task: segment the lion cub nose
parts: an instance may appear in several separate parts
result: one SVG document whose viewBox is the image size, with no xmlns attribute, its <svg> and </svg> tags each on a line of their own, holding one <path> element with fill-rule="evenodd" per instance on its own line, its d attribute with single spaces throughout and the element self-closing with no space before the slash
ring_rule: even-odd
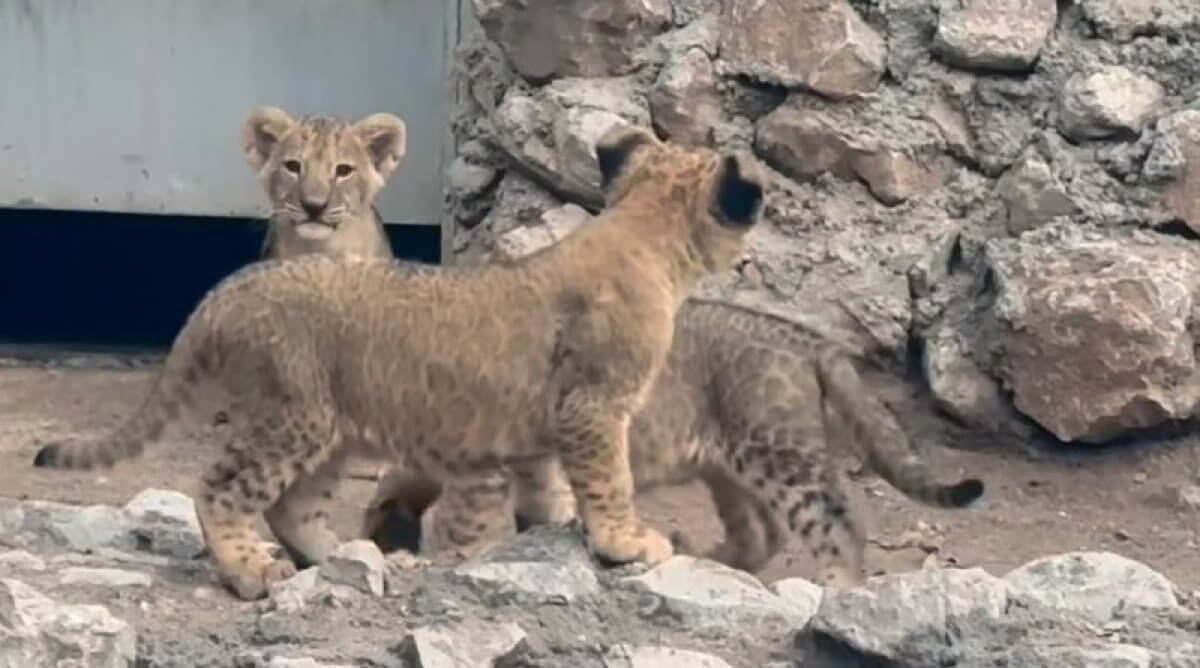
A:
<svg viewBox="0 0 1200 668">
<path fill-rule="evenodd" d="M 306 200 L 301 200 L 301 207 L 303 210 L 311 220 L 317 220 L 326 209 L 328 204 L 327 201 Z"/>
</svg>

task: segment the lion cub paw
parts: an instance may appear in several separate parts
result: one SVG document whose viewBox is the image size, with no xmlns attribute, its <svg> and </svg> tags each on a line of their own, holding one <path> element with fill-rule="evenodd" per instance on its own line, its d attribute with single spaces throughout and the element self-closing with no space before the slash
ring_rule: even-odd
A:
<svg viewBox="0 0 1200 668">
<path fill-rule="evenodd" d="M 292 578 L 297 572 L 295 565 L 288 559 L 275 559 L 264 554 L 257 559 L 252 558 L 243 564 L 239 564 L 238 568 L 222 574 L 220 580 L 242 600 L 254 600 L 264 598 L 272 584 Z"/>
<path fill-rule="evenodd" d="M 642 527 L 635 531 L 619 533 L 613 532 L 592 537 L 589 542 L 592 550 L 598 558 L 616 564 L 621 564 L 640 560 L 650 565 L 655 565 L 673 556 L 674 550 L 671 540 L 657 531 L 648 527 Z"/>
<path fill-rule="evenodd" d="M 398 574 L 411 571 L 424 569 L 429 567 L 433 564 L 431 560 L 419 557 L 404 549 L 400 549 L 387 555 L 386 560 L 385 567 L 388 572 L 392 574 Z"/>
</svg>

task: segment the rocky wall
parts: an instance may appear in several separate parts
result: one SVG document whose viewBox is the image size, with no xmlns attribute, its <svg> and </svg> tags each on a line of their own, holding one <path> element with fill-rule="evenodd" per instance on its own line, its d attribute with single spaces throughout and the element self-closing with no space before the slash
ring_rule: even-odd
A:
<svg viewBox="0 0 1200 668">
<path fill-rule="evenodd" d="M 651 126 L 663 138 L 728 148 L 749 146 L 772 169 L 764 224 L 738 268 L 705 282 L 703 293 L 765 304 L 806 318 L 895 368 L 919 368 L 938 409 L 959 422 L 991 430 L 1033 423 L 1060 440 L 1099 443 L 1139 429 L 1193 416 L 1200 400 L 1196 347 L 1200 212 L 1200 3 L 1189 0 L 557 0 L 473 0 L 480 30 L 460 46 L 457 71 L 463 93 L 453 123 L 460 150 L 447 173 L 447 214 L 455 219 L 454 261 L 469 263 L 555 241 L 601 204 L 592 142 L 615 122 Z"/>
</svg>

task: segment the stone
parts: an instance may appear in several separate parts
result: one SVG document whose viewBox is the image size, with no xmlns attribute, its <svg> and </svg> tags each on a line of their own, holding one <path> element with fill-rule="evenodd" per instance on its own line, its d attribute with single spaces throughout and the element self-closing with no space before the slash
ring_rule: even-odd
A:
<svg viewBox="0 0 1200 668">
<path fill-rule="evenodd" d="M 958 644 L 970 642 L 961 632 L 947 632 L 948 629 L 977 629 L 1001 619 L 1006 613 L 1009 602 L 1008 584 L 979 568 L 961 569 L 938 569 L 934 568 L 870 578 L 862 586 L 826 590 L 817 614 L 797 635 L 797 646 L 807 648 L 806 658 L 814 661 L 813 665 L 886 665 L 909 666 L 971 664 L 961 661 L 944 664 L 930 663 L 928 644 L 931 638 L 953 656 Z M 871 663 L 849 663 L 848 653 L 871 658 Z"/>
<path fill-rule="evenodd" d="M 823 596 L 824 590 L 821 586 L 803 578 L 793 577 L 777 580 L 768 586 L 768 591 L 782 598 L 794 606 L 800 613 L 799 617 L 806 621 L 816 614 Z"/>
<path fill-rule="evenodd" d="M 860 123 L 844 110 L 803 108 L 793 104 L 783 104 L 760 120 L 756 127 L 755 148 L 768 164 L 786 175 L 799 180 L 812 180 L 826 171 L 844 180 L 865 182 L 871 193 L 883 204 L 894 205 L 933 189 L 943 176 L 935 164 L 918 159 L 917 154 L 923 152 L 900 143 L 898 138 L 886 137 L 870 126 Z M 936 146 L 936 128 L 929 126 L 923 135 L 914 129 L 907 139 L 921 138 L 929 140 L 917 148 L 924 149 Z"/>
<path fill-rule="evenodd" d="M 1143 647 L 1126 644 L 1112 644 L 1104 647 L 1078 647 L 1064 648 L 1054 655 L 1055 665 L 1070 666 L 1082 666 L 1086 668 L 1152 668 L 1157 654 Z"/>
<path fill-rule="evenodd" d="M 320 575 L 331 583 L 350 586 L 360 591 L 377 596 L 384 596 L 384 577 L 386 569 L 386 559 L 377 545 L 372 540 L 358 539 L 342 543 L 319 565 Z"/>
<path fill-rule="evenodd" d="M 403 640 L 400 649 L 401 658 L 416 668 L 493 668 L 497 659 L 513 651 L 525 639 L 525 632 L 514 623 L 488 623 L 475 620 L 464 621 L 423 627 L 412 630 Z"/>
<path fill-rule="evenodd" d="M 667 559 L 642 575 L 623 578 L 625 583 L 654 597 L 643 606 L 642 615 L 648 617 L 662 615 L 675 619 L 688 628 L 699 629 L 727 628 L 751 624 L 781 623 L 793 626 L 805 623 L 811 614 L 808 600 L 795 600 L 770 593 L 754 576 L 711 560 L 679 554 Z"/>
<path fill-rule="evenodd" d="M 1008 72 L 1024 72 L 1031 68 L 1056 22 L 1057 8 L 1055 0 L 966 0 L 948 4 L 940 14 L 932 46 L 933 51 L 951 65 L 962 68 Z"/>
<path fill-rule="evenodd" d="M 845 0 L 727 0 L 722 16 L 720 47 L 722 58 L 731 72 L 768 83 L 790 87 L 804 87 L 835 99 L 857 97 L 873 91 L 877 86 L 884 70 L 887 52 L 885 40 L 859 16 Z"/>
<path fill-rule="evenodd" d="M 1009 412 L 1009 408 L 995 380 L 982 372 L 971 358 L 966 344 L 958 331 L 951 327 L 941 326 L 929 333 L 925 339 L 921 358 L 924 375 L 936 407 L 966 425 L 995 431 L 1000 428 L 1000 422 Z"/>
<path fill-rule="evenodd" d="M 514 70 L 528 79 L 540 81 L 569 76 L 593 77 L 627 73 L 633 66 L 632 53 L 671 25 L 672 12 L 669 0 L 616 0 L 599 4 L 589 0 L 528 0 L 521 2 L 506 0 L 473 0 L 475 15 L 488 39 L 498 43 Z"/>
<path fill-rule="evenodd" d="M 149 552 L 186 559 L 195 558 L 207 549 L 195 510 L 194 501 L 190 496 L 176 491 L 150 488 L 140 492 L 124 506 L 124 512 L 132 518 L 132 531 L 139 540 L 139 544 Z"/>
<path fill-rule="evenodd" d="M 1141 563 L 1110 552 L 1071 552 L 1034 560 L 1010 572 L 1003 578 L 1013 598 L 1030 601 L 1099 624 L 1135 614 L 1140 610 L 1174 610 L 1178 606 L 1173 585 L 1166 577 Z"/>
<path fill-rule="evenodd" d="M 102 505 L 80 506 L 40 501 L 21 501 L 14 499 L 0 498 L 0 534 L 9 536 L 14 546 L 22 547 L 37 546 L 52 546 L 78 552 L 93 552 L 104 547 L 131 550 L 137 546 L 128 515 L 117 508 Z"/>
<path fill-rule="evenodd" d="M 498 171 L 488 167 L 471 163 L 465 158 L 461 156 L 455 158 L 447 169 L 446 179 L 449 192 L 453 197 L 463 200 L 468 200 L 476 198 L 483 194 L 487 189 L 495 183 L 498 176 Z"/>
<path fill-rule="evenodd" d="M 991 309 L 995 319 L 987 347 L 998 362 L 992 371 L 1011 392 L 1014 406 L 1063 441 L 1102 443 L 1131 429 L 1145 428 L 1192 415 L 1200 397 L 1200 385 L 1195 378 L 1194 342 L 1189 328 L 1194 301 L 1194 283 L 1199 260 L 1196 249 L 1167 237 L 1084 240 L 1076 227 L 1051 225 L 1016 239 L 988 241 L 983 254 L 997 295 Z"/>
<path fill-rule="evenodd" d="M 10 551 L 0 552 L 0 568 L 6 568 L 16 570 L 23 570 L 39 572 L 45 570 L 46 566 L 45 561 L 39 557 L 23 550 L 8 550 Z"/>
<path fill-rule="evenodd" d="M 80 584 L 119 588 L 138 587 L 149 587 L 154 583 L 151 575 L 143 572 L 114 568 L 67 567 L 58 570 L 58 581 L 60 585 L 75 585 Z"/>
<path fill-rule="evenodd" d="M 592 217 L 587 211 L 573 204 L 566 204 L 561 207 L 547 211 L 541 217 L 542 224 L 518 227 L 497 238 L 493 259 L 515 260 L 560 241 Z"/>
<path fill-rule="evenodd" d="M 1110 38 L 1119 43 L 1126 43 L 1139 36 L 1149 36 L 1161 32 L 1182 29 L 1187 20 L 1187 11 L 1195 12 L 1194 5 L 1188 6 L 1191 0 L 1079 0 L 1084 15 L 1102 37 Z"/>
<path fill-rule="evenodd" d="M 136 633 L 130 625 L 114 616 L 104 606 L 60 604 L 21 582 L 13 579 L 0 579 L 0 663 L 6 668 L 30 668 L 55 666 L 84 668 L 130 668 L 134 663 L 137 653 Z"/>
<path fill-rule="evenodd" d="M 677 58 L 681 54 L 692 49 L 699 49 L 711 58 L 715 58 L 718 54 L 720 31 L 719 12 L 709 12 L 678 29 L 669 31 L 655 37 L 650 43 L 635 54 L 635 59 L 641 64 L 656 67 L 660 67 Z"/>
<path fill-rule="evenodd" d="M 1125 138 L 1136 137 L 1165 99 L 1165 88 L 1154 80 L 1118 65 L 1112 65 L 1091 73 L 1077 73 L 1067 80 L 1060 98 L 1058 113 L 1058 129 L 1062 135 L 1076 142 L 1110 137 Z"/>
<path fill-rule="evenodd" d="M 562 604 L 599 592 L 599 582 L 593 569 L 590 554 L 581 536 L 571 528 L 546 525 L 534 527 L 521 533 L 513 540 L 505 543 L 475 559 L 463 563 L 452 571 L 455 578 L 470 585 L 489 598 L 504 599 L 515 597 L 527 597 L 543 603 Z"/>
<path fill-rule="evenodd" d="M 284 613 L 293 613 L 302 609 L 321 591 L 320 568 L 315 566 L 300 571 L 290 578 L 272 584 L 268 592 L 271 609 Z"/>
<path fill-rule="evenodd" d="M 711 144 L 713 127 L 721 122 L 721 100 L 716 87 L 717 80 L 712 63 L 707 54 L 699 48 L 692 48 L 683 53 L 680 59 L 663 68 L 647 96 L 651 116 L 654 126 L 665 138 L 687 144 Z"/>
<path fill-rule="evenodd" d="M 999 214 L 1007 231 L 1014 236 L 1052 221 L 1059 216 L 1074 216 L 1081 210 L 1067 193 L 1046 162 L 1034 152 L 1028 152 L 997 181 L 996 191 L 1003 205 Z"/>
<path fill-rule="evenodd" d="M 604 203 L 599 184 L 599 169 L 594 152 L 595 142 L 615 124 L 626 123 L 650 126 L 650 115 L 630 78 L 606 79 L 564 79 L 555 81 L 531 94 L 514 87 L 507 93 L 493 116 L 499 145 L 509 157 L 523 166 L 539 182 L 561 197 L 598 208 Z"/>
<path fill-rule="evenodd" d="M 685 666 L 689 668 L 732 668 L 729 663 L 718 657 L 695 651 L 658 646 L 643 646 L 617 645 L 609 649 L 602 658 L 604 668 L 675 668 Z"/>
<path fill-rule="evenodd" d="M 1158 129 L 1162 138 L 1154 144 L 1156 149 L 1162 144 L 1174 144 L 1181 164 L 1176 167 L 1173 181 L 1167 184 L 1164 190 L 1165 200 L 1172 213 L 1194 231 L 1200 234 L 1200 110 L 1189 109 L 1177 112 L 1159 122 Z M 1155 157 L 1153 148 L 1151 154 L 1147 159 L 1147 163 Z M 1149 169 L 1149 164 L 1143 168 Z"/>
<path fill-rule="evenodd" d="M 335 664 L 321 663 L 310 657 L 290 658 L 280 657 L 276 656 L 271 658 L 266 664 L 266 668 L 352 668 L 345 664 Z"/>
</svg>

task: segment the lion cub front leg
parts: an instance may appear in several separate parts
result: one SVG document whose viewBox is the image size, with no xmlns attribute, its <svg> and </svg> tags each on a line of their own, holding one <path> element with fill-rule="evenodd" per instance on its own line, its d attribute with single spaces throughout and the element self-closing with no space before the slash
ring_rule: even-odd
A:
<svg viewBox="0 0 1200 668">
<path fill-rule="evenodd" d="M 575 495 L 556 455 L 517 459 L 510 464 L 515 486 L 515 515 L 518 532 L 532 525 L 545 524 L 565 524 L 577 518 Z"/>
<path fill-rule="evenodd" d="M 637 514 L 633 501 L 634 487 L 628 453 L 628 433 L 629 415 L 619 416 L 604 411 L 604 403 L 578 405 L 567 414 L 559 414 L 547 438 L 561 458 L 562 467 L 571 485 L 588 538 L 590 547 L 597 557 L 617 564 L 640 560 L 653 565 L 673 556 L 672 544 L 666 537 L 645 525 Z"/>
</svg>

